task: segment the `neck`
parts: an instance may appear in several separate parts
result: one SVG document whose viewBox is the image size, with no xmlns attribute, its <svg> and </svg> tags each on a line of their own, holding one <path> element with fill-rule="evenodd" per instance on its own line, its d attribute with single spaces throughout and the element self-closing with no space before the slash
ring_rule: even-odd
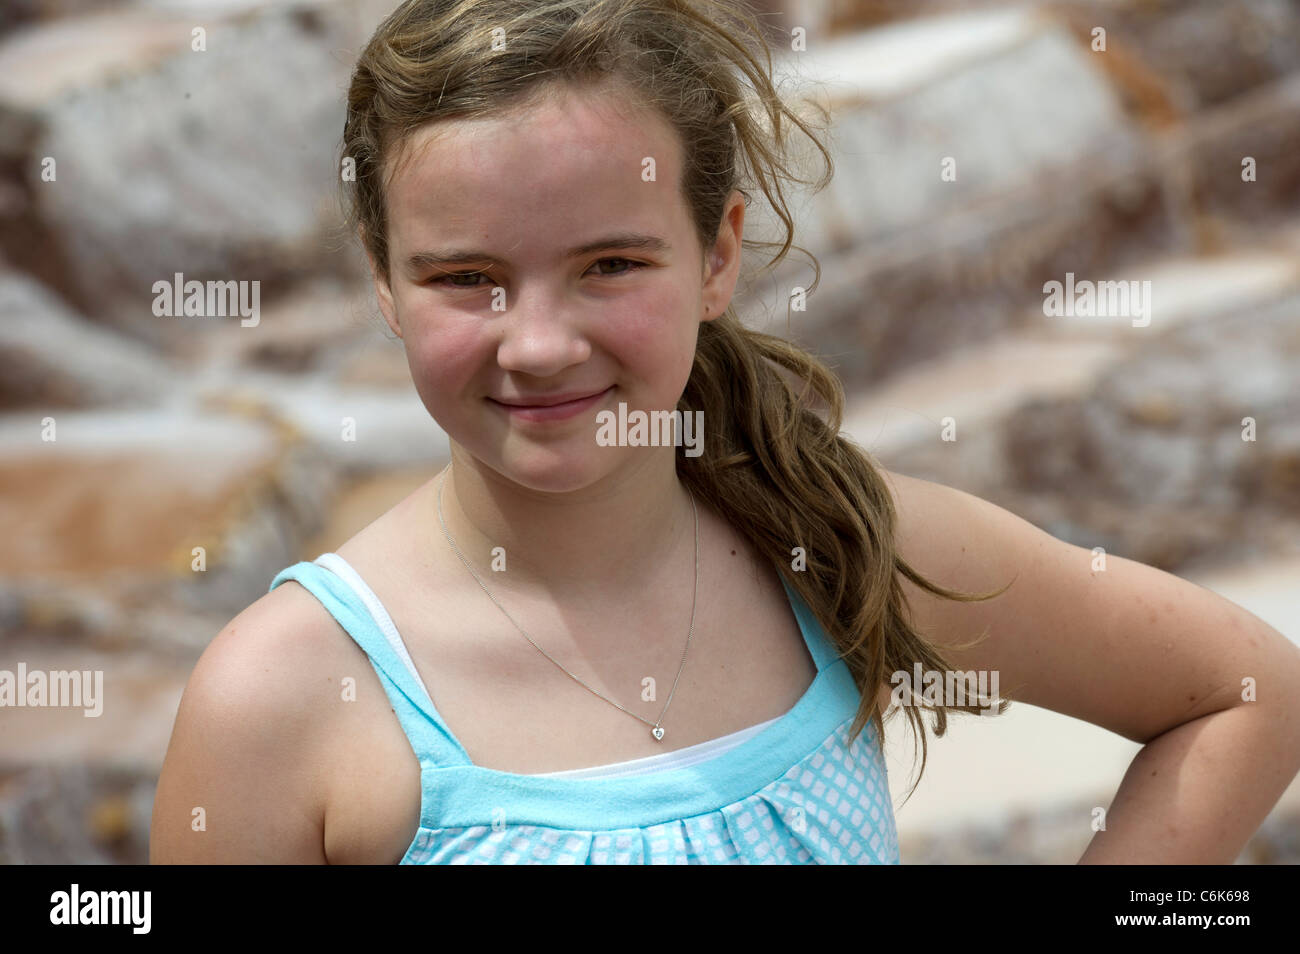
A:
<svg viewBox="0 0 1300 954">
<path fill-rule="evenodd" d="M 442 512 L 446 527 L 457 547 L 489 589 L 519 592 L 541 591 L 556 601 L 608 602 L 616 594 L 642 594 L 668 571 L 677 582 L 682 573 L 672 565 L 678 553 L 693 562 L 695 525 L 690 496 L 676 475 L 675 448 L 664 448 L 665 453 L 649 454 L 637 466 L 584 490 L 568 493 L 540 493 L 510 482 L 453 446 L 452 464 L 430 484 L 435 537 L 448 558 L 464 571 L 459 558 L 447 543 L 437 519 L 438 484 L 442 482 Z M 506 572 L 493 572 L 494 548 L 503 549 Z"/>
</svg>

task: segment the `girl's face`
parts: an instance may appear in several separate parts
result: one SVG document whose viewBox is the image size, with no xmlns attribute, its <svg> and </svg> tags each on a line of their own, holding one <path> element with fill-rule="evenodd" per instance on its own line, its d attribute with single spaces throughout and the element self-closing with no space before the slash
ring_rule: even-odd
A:
<svg viewBox="0 0 1300 954">
<path fill-rule="evenodd" d="M 674 130 L 658 115 L 622 107 L 626 93 L 565 89 L 526 109 L 495 118 L 434 123 L 416 134 L 388 189 L 390 280 L 375 273 L 376 289 L 386 321 L 403 340 L 415 386 L 426 408 L 453 440 L 479 461 L 516 484 L 547 493 L 581 489 L 654 453 L 682 453 L 675 448 L 602 446 L 596 441 L 598 411 L 674 410 L 689 378 L 700 322 L 714 318 L 726 307 L 737 280 L 744 206 L 738 191 L 728 201 L 719 238 L 706 260 L 679 189 L 683 163 Z M 591 399 L 542 412 L 536 407 L 587 395 Z"/>
</svg>

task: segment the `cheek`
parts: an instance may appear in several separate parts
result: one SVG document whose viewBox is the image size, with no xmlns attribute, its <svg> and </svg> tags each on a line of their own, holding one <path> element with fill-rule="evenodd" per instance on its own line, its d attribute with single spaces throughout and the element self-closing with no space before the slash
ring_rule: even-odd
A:
<svg viewBox="0 0 1300 954">
<path fill-rule="evenodd" d="M 482 365 L 487 345 L 475 320 L 441 316 L 436 320 L 410 322 L 411 330 L 404 336 L 409 367 L 416 387 L 426 404 L 450 404 Z"/>
<path fill-rule="evenodd" d="M 611 335 L 607 341 L 609 348 L 627 364 L 646 369 L 647 374 L 657 370 L 659 377 L 674 370 L 678 376 L 689 371 L 693 357 L 698 325 L 697 317 L 692 313 L 690 303 L 675 286 L 647 290 L 646 294 L 630 299 L 609 315 Z"/>
</svg>

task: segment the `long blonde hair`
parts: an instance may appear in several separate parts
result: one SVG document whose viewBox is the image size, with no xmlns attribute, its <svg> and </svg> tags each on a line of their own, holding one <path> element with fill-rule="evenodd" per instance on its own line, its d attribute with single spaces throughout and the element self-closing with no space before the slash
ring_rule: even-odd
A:
<svg viewBox="0 0 1300 954">
<path fill-rule="evenodd" d="M 815 187 L 824 188 L 834 173 L 832 157 L 815 130 L 784 103 L 773 84 L 771 52 L 759 23 L 740 0 L 407 0 L 382 22 L 358 59 L 349 89 L 340 161 L 353 163 L 355 179 L 343 182 L 346 215 L 381 275 L 389 276 L 385 193 L 388 180 L 413 132 L 433 120 L 469 118 L 517 107 L 561 82 L 577 84 L 616 78 L 669 121 L 685 150 L 681 189 L 703 249 L 714 246 L 727 198 L 738 188 L 749 203 L 759 189 L 786 231 L 783 243 L 744 239 L 745 247 L 776 249 L 766 268 L 774 269 L 792 247 L 808 254 L 820 278 L 817 259 L 793 243 L 794 224 L 780 183 L 803 182 L 786 150 L 792 126 L 809 138 L 826 166 Z M 898 554 L 894 540 L 896 513 L 885 482 L 865 451 L 840 434 L 844 396 L 841 383 L 822 361 L 780 338 L 746 328 L 729 306 L 721 317 L 702 323 L 690 378 L 677 407 L 681 412 L 703 411 L 711 427 L 701 456 L 677 458 L 678 475 L 688 488 L 748 539 L 811 608 L 844 660 L 863 698 L 849 734 L 856 737 L 870 720 L 884 739 L 876 695 L 892 672 L 950 671 L 942 654 L 907 623 L 899 575 L 943 598 L 967 601 L 991 598 L 946 590 L 920 577 Z M 959 705 L 919 703 L 934 713 L 934 733 L 943 736 L 949 711 L 981 712 L 978 702 Z M 921 741 L 923 774 L 926 744 L 918 704 L 903 707 Z M 791 569 L 794 548 L 802 548 L 807 568 Z M 778 367 L 802 383 L 797 392 Z"/>
</svg>

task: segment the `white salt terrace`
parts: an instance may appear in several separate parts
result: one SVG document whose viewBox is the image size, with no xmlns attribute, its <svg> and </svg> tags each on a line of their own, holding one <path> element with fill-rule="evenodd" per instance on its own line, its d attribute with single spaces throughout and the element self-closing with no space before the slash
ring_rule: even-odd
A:
<svg viewBox="0 0 1300 954">
<path fill-rule="evenodd" d="M 872 453 L 887 458 L 889 452 L 923 440 L 938 440 L 943 417 L 956 417 L 959 431 L 992 420 L 1035 398 L 1083 398 L 1110 365 L 1141 347 L 1159 346 L 1156 340 L 1169 327 L 1268 304 L 1300 289 L 1300 259 L 1287 249 L 1200 258 L 1187 257 L 1167 260 L 1094 279 L 1150 281 L 1154 316 L 1148 328 L 1132 327 L 1128 319 L 1046 317 L 1039 308 L 1030 310 L 1028 329 L 1007 332 L 980 345 L 968 345 L 957 352 L 914 365 L 847 401 L 842 430 Z"/>
</svg>

